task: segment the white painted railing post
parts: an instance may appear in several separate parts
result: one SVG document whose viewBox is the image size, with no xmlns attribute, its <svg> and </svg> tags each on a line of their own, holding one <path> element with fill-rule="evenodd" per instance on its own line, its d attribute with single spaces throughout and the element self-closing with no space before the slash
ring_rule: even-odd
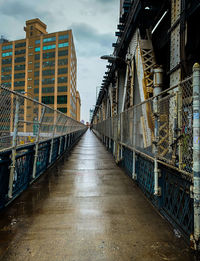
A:
<svg viewBox="0 0 200 261">
<path fill-rule="evenodd" d="M 137 131 L 136 124 L 137 120 L 136 119 L 136 108 L 134 108 L 133 117 L 133 148 L 137 147 L 136 146 L 136 129 Z M 136 163 L 136 154 L 134 148 L 133 150 L 133 163 L 132 178 L 135 180 L 137 180 Z"/>
<path fill-rule="evenodd" d="M 155 152 L 154 161 L 154 195 L 159 196 L 161 195 L 161 189 L 159 186 L 159 178 L 158 159 L 158 152 L 159 134 L 159 98 L 161 97 L 157 96 L 161 93 L 161 90 L 163 82 L 163 69 L 161 68 L 158 68 L 154 69 L 154 94 L 155 98 L 153 100 L 153 108 L 155 121 L 154 134 L 155 138 L 154 143 L 154 154 Z"/>
<path fill-rule="evenodd" d="M 13 184 L 15 171 L 16 157 L 17 139 L 18 130 L 19 116 L 20 101 L 18 100 L 20 99 L 19 96 L 16 96 L 15 116 L 14 121 L 14 128 L 12 142 L 12 148 L 11 163 L 10 170 L 9 183 L 8 198 L 12 199 L 13 189 Z"/>
<path fill-rule="evenodd" d="M 35 147 L 34 162 L 33 166 L 32 179 L 35 179 L 37 168 L 38 151 L 39 145 L 39 140 L 41 127 L 45 112 L 45 109 L 47 108 L 43 107 L 42 111 L 38 125 L 39 125 L 38 127 L 38 131 L 37 133 Z"/>
<path fill-rule="evenodd" d="M 52 135 L 51 144 L 50 152 L 49 163 L 51 164 L 53 150 L 54 140 L 55 132 L 57 125 L 57 121 L 58 123 L 60 119 L 59 115 L 53 127 L 53 131 Z"/>
</svg>

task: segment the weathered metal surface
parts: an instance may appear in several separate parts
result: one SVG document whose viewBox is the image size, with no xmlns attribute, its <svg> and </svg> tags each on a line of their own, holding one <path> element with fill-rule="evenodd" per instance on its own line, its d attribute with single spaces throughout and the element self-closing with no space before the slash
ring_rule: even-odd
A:
<svg viewBox="0 0 200 261">
<path fill-rule="evenodd" d="M 0 261 L 9 261 L 55 260 L 84 261 L 95 260 L 108 261 L 122 261 L 127 260 L 142 261 L 182 260 L 186 261 L 193 260 L 189 250 L 185 245 L 182 239 L 177 237 L 167 222 L 160 217 L 144 197 L 142 193 L 114 162 L 111 156 L 93 134 L 88 132 L 75 148 L 69 158 L 50 171 L 28 190 L 11 206 L 1 213 L 0 226 Z"/>
</svg>

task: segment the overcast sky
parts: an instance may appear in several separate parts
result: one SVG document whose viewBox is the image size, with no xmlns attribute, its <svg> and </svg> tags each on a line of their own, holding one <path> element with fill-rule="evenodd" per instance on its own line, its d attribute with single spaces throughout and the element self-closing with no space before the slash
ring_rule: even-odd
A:
<svg viewBox="0 0 200 261">
<path fill-rule="evenodd" d="M 116 41 L 115 33 L 119 17 L 119 4 L 120 0 L 58 0 L 54 1 L 46 0 L 0 0 L 0 15 L 1 19 L 0 24 L 0 34 L 8 38 L 8 40 L 13 40 L 25 38 L 25 33 L 23 29 L 26 20 L 36 18 L 40 18 L 43 22 L 47 24 L 47 29 L 48 33 L 70 29 L 72 29 L 75 41 L 75 45 L 78 65 L 77 86 L 81 96 L 82 105 L 81 110 L 81 118 L 88 122 L 89 116 L 89 109 L 95 104 L 96 96 L 96 86 L 100 86 L 106 67 L 106 61 L 100 60 L 99 57 L 105 54 L 109 54 L 113 52 L 112 43 Z"/>
</svg>

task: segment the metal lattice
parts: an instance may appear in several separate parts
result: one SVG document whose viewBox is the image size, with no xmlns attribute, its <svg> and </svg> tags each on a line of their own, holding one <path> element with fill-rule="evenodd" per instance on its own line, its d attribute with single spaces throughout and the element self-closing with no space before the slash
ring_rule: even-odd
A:
<svg viewBox="0 0 200 261">
<path fill-rule="evenodd" d="M 85 126 L 81 123 L 76 121 L 62 113 L 36 101 L 31 99 L 31 98 L 12 91 L 2 86 L 0 88 L 0 105 L 1 103 L 0 112 L 0 151 L 11 148 L 12 146 L 12 141 L 14 133 L 14 122 L 17 115 L 17 147 L 22 146 L 26 144 L 33 144 L 37 141 L 38 142 L 60 136 L 74 132 L 83 129 Z M 16 101 L 18 101 L 18 109 L 17 106 Z M 16 107 L 18 111 L 16 113 Z"/>
<path fill-rule="evenodd" d="M 193 139 L 192 126 L 192 78 L 188 78 L 172 88 L 161 93 L 157 96 L 149 99 L 139 104 L 134 106 L 114 117 L 98 123 L 93 126 L 98 133 L 134 150 L 140 151 L 148 156 L 154 157 L 156 156 L 162 162 L 164 162 L 180 171 L 186 172 L 190 174 L 192 171 L 192 161 L 193 157 L 192 148 Z M 155 137 L 155 125 L 158 129 L 158 137 Z M 157 153 L 155 145 L 157 147 Z"/>
</svg>

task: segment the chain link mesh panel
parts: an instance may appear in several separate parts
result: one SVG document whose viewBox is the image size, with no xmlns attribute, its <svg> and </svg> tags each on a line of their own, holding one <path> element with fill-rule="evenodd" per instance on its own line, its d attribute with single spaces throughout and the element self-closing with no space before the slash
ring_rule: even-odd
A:
<svg viewBox="0 0 200 261">
<path fill-rule="evenodd" d="M 14 133 L 14 123 L 17 119 L 17 146 L 33 143 L 37 141 L 39 142 L 43 140 L 49 139 L 71 133 L 85 128 L 85 125 L 69 117 L 64 114 L 34 100 L 26 96 L 25 96 L 1 86 L 0 89 L 0 105 L 1 103 L 0 112 L 0 150 L 8 149 L 8 148 L 12 147 L 12 141 Z"/>
<path fill-rule="evenodd" d="M 161 93 L 158 96 L 145 101 L 121 113 L 117 116 L 108 119 L 93 126 L 99 133 L 115 141 L 120 142 L 126 146 L 130 147 L 151 156 L 155 156 L 155 147 L 157 144 L 158 154 L 158 159 L 165 162 L 171 166 L 188 173 L 192 173 L 192 165 L 193 155 L 192 150 L 193 138 L 192 125 L 193 127 L 192 118 L 193 113 L 192 110 L 192 92 L 193 94 L 192 85 L 192 79 L 191 77 L 180 83 L 180 84 Z M 155 137 L 155 121 L 157 118 L 158 138 Z M 155 112 L 155 102 L 156 102 L 157 109 Z M 103 123 L 103 128 L 101 127 Z"/>
<path fill-rule="evenodd" d="M 180 127 L 180 142 L 179 155 L 180 159 L 179 160 L 181 164 L 180 163 L 180 168 L 188 172 L 192 172 L 193 156 L 192 148 L 193 146 L 193 90 L 192 79 L 191 77 L 181 83 L 180 86 L 180 117 L 181 126 Z"/>
<path fill-rule="evenodd" d="M 14 118 L 16 106 L 16 98 L 13 94 L 8 91 L 4 89 L 0 89 L 0 105 L 1 103 L 0 110 L 0 149 L 3 149 L 8 148 L 12 146 L 12 136 L 14 125 Z"/>
</svg>

